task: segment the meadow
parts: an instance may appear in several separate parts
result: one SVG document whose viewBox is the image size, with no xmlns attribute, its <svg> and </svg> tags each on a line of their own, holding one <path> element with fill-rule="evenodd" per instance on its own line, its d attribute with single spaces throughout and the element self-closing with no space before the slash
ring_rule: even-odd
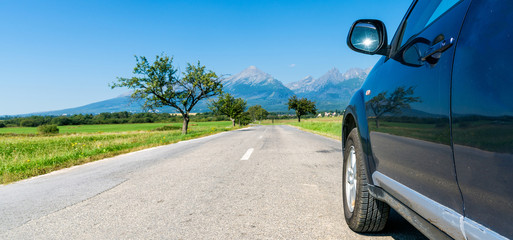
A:
<svg viewBox="0 0 513 240">
<path fill-rule="evenodd" d="M 157 146 L 209 135 L 225 131 L 233 130 L 229 121 L 222 122 L 190 122 L 188 135 L 181 135 L 181 123 L 154 123 L 132 124 L 95 125 L 59 126 L 60 133 L 53 135 L 42 135 L 36 134 L 37 128 L 28 127 L 18 128 L 0 128 L 0 185 L 47 173 L 56 170 L 96 160 L 146 148 Z M 156 130 L 165 126 L 169 130 Z"/>
<path fill-rule="evenodd" d="M 93 133 L 116 132 L 143 131 L 150 131 L 162 126 L 171 125 L 181 128 L 182 124 L 180 123 L 140 123 L 136 124 L 110 124 L 88 125 L 76 125 L 58 126 L 59 130 L 59 133 Z M 0 134 L 4 133 L 25 134 L 37 134 L 37 127 L 11 127 L 9 128 L 0 128 Z"/>
</svg>

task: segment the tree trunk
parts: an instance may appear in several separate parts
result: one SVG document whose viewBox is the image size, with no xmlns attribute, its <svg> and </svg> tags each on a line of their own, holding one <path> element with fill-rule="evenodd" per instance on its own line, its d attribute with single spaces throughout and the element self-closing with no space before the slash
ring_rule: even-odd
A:
<svg viewBox="0 0 513 240">
<path fill-rule="evenodd" d="M 376 128 L 379 128 L 379 120 L 376 116 L 375 120 Z"/>
<path fill-rule="evenodd" d="M 190 120 L 188 115 L 183 115 L 183 122 L 182 131 L 182 135 L 186 135 L 187 133 L 189 120 Z"/>
<path fill-rule="evenodd" d="M 234 118 L 230 118 L 230 119 L 232 122 L 232 127 L 235 127 L 235 119 Z"/>
<path fill-rule="evenodd" d="M 301 116 L 299 115 L 297 115 L 298 119 L 298 122 L 300 122 L 301 118 Z"/>
</svg>

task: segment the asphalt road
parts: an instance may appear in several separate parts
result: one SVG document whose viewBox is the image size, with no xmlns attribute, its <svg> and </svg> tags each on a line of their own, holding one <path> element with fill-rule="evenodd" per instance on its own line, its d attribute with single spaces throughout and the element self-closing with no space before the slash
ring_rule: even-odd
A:
<svg viewBox="0 0 513 240">
<path fill-rule="evenodd" d="M 0 239 L 420 239 L 424 238 L 417 230 L 394 212 L 384 233 L 369 235 L 355 234 L 346 225 L 343 218 L 341 185 L 342 171 L 341 146 L 340 142 L 285 126 L 258 126 L 159 147 L 123 155 L 67 169 L 0 187 Z"/>
</svg>

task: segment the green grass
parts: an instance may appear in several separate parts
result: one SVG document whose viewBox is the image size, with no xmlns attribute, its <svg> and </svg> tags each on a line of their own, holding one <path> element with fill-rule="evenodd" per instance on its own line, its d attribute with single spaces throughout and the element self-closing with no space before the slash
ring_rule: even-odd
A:
<svg viewBox="0 0 513 240">
<path fill-rule="evenodd" d="M 279 120 L 274 120 L 274 125 L 281 125 L 279 124 L 294 126 L 306 131 L 312 132 L 321 135 L 329 137 L 334 139 L 341 140 L 342 122 L 342 117 L 329 117 L 325 118 L 319 118 L 303 119 L 299 123 L 297 119 Z M 261 123 L 267 125 L 272 124 L 272 120 L 266 120 Z"/>
<path fill-rule="evenodd" d="M 29 132 L 24 128 L 16 133 L 22 134 L 0 134 L 0 183 L 3 184 L 50 172 L 55 170 L 133 151 L 156 146 L 168 144 L 221 132 L 231 130 L 231 122 L 202 122 L 189 124 L 189 134 L 181 135 L 181 129 L 166 131 L 148 131 L 164 125 L 174 125 L 178 123 L 131 124 L 105 125 L 75 126 L 77 128 L 66 128 L 66 131 L 60 130 L 66 134 L 49 135 L 23 134 Z"/>
<path fill-rule="evenodd" d="M 183 123 L 141 123 L 137 124 L 113 124 L 91 125 L 78 125 L 58 126 L 60 133 L 91 133 L 114 132 L 142 131 L 149 131 L 167 125 L 179 126 L 181 127 Z M 30 134 L 34 134 L 37 133 L 37 127 L 14 127 L 12 128 L 0 128 L 0 133 Z"/>
</svg>

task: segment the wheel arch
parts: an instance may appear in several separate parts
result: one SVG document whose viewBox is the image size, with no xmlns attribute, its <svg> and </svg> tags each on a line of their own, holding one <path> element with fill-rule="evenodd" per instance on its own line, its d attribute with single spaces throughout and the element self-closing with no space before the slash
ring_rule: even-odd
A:
<svg viewBox="0 0 513 240">
<path fill-rule="evenodd" d="M 367 120 L 363 90 L 359 89 L 352 97 L 349 104 L 345 110 L 343 119 L 342 128 L 342 157 L 346 149 L 346 141 L 349 134 L 353 128 L 357 128 L 360 138 L 360 140 L 364 157 L 364 162 L 366 166 L 368 176 L 372 176 L 372 173 L 376 170 L 376 165 L 374 161 L 371 148 L 369 132 Z M 373 184 L 372 178 L 370 178 L 369 183 Z"/>
</svg>

